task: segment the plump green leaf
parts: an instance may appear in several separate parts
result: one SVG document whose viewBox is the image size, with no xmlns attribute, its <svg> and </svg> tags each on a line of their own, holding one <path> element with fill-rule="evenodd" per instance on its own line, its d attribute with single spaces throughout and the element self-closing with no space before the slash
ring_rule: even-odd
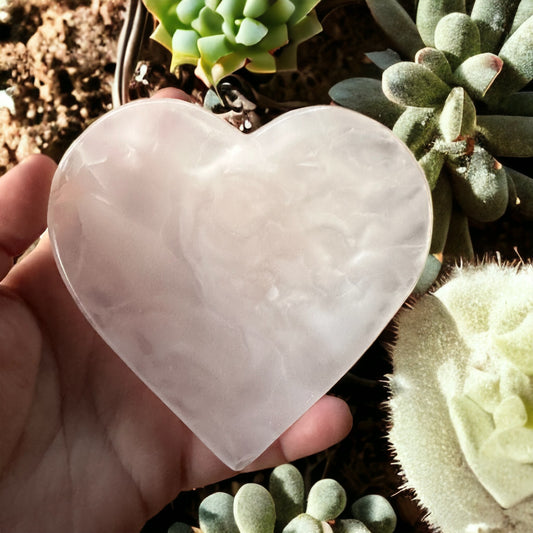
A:
<svg viewBox="0 0 533 533">
<path fill-rule="evenodd" d="M 433 109 L 412 107 L 408 107 L 394 124 L 393 131 L 411 150 L 417 159 L 423 156 L 429 149 L 438 133 L 438 124 L 437 115 Z"/>
<path fill-rule="evenodd" d="M 533 79 L 533 14 L 517 29 L 503 45 L 498 55 L 504 62 L 501 74 L 499 75 L 490 89 L 487 93 L 486 100 L 490 105 L 497 105 L 498 101 L 523 88 Z"/>
<path fill-rule="evenodd" d="M 353 516 L 367 525 L 372 532 L 379 533 L 393 533 L 397 522 L 397 518 L 393 508 L 389 501 L 381 495 L 375 494 L 369 494 L 358 499 L 351 507 L 351 511 Z"/>
<path fill-rule="evenodd" d="M 268 28 L 260 22 L 252 18 L 247 17 L 242 20 L 236 36 L 236 42 L 245 46 L 253 46 L 263 39 L 268 34 Z"/>
<path fill-rule="evenodd" d="M 335 522 L 335 533 L 372 533 L 361 521 L 354 519 L 344 519 Z"/>
<path fill-rule="evenodd" d="M 285 527 L 281 533 L 323 533 L 323 530 L 321 522 L 308 514 L 302 513 L 290 521 Z"/>
<path fill-rule="evenodd" d="M 476 124 L 476 109 L 471 99 L 466 91 L 461 87 L 454 87 L 450 93 L 443 107 L 439 120 L 439 124 L 440 130 L 446 142 L 453 142 L 462 138 L 474 136 Z"/>
<path fill-rule="evenodd" d="M 454 195 L 465 214 L 472 219 L 482 222 L 488 222 L 496 220 L 504 214 L 508 204 L 508 187 L 506 174 L 501 164 L 494 159 L 491 154 L 482 148 L 476 146 L 470 155 L 454 158 L 449 158 L 448 163 L 451 173 L 451 181 Z"/>
<path fill-rule="evenodd" d="M 454 210 L 451 217 L 447 240 L 444 250 L 444 255 L 457 258 L 461 258 L 467 260 L 472 260 L 474 257 L 474 253 L 473 246 L 469 229 L 468 218 L 462 211 Z"/>
<path fill-rule="evenodd" d="M 438 23 L 447 14 L 456 12 L 461 13 L 465 13 L 465 0 L 419 0 L 417 9 L 416 20 L 416 24 L 423 41 L 426 46 L 435 47 L 435 30 Z"/>
<path fill-rule="evenodd" d="M 426 47 L 419 50 L 415 56 L 415 62 L 427 68 L 448 84 L 453 83 L 452 70 L 450 64 L 444 52 L 432 47 Z"/>
<path fill-rule="evenodd" d="M 501 71 L 503 66 L 503 62 L 500 57 L 490 53 L 483 53 L 468 58 L 462 63 L 458 67 L 453 74 L 456 83 L 465 88 L 472 97 L 476 99 L 482 99 L 485 95 Z"/>
<path fill-rule="evenodd" d="M 473 6 L 471 14 L 472 18 L 476 23 L 479 29 L 481 36 L 481 52 L 491 52 L 496 53 L 501 45 L 503 35 L 510 30 L 519 0 L 476 0 Z"/>
<path fill-rule="evenodd" d="M 417 51 L 424 46 L 416 25 L 409 15 L 397 0 L 366 0 L 366 3 L 370 10 L 374 19 L 394 45 L 398 51 L 408 58 L 413 58 Z"/>
<path fill-rule="evenodd" d="M 404 107 L 391 101 L 384 95 L 380 81 L 372 78 L 351 78 L 342 81 L 334 85 L 329 91 L 329 95 L 334 102 L 340 105 L 361 113 L 382 123 L 391 128 L 404 110 Z"/>
<path fill-rule="evenodd" d="M 475 23 L 468 15 L 461 13 L 451 13 L 440 19 L 436 27 L 434 36 L 435 47 L 444 52 L 450 64 L 452 69 L 456 68 L 464 61 L 470 57 L 480 53 L 480 36 L 478 28 Z"/>
<path fill-rule="evenodd" d="M 264 14 L 270 5 L 269 0 L 247 0 L 243 10 L 244 17 L 256 18 Z"/>
<path fill-rule="evenodd" d="M 418 161 L 418 162 L 424 171 L 431 190 L 433 190 L 439 179 L 445 159 L 445 154 L 440 150 L 432 148 L 422 156 Z"/>
<path fill-rule="evenodd" d="M 222 492 L 216 492 L 206 497 L 201 503 L 199 507 L 199 524 L 203 533 L 239 533 L 233 514 L 234 497 L 229 494 Z"/>
<path fill-rule="evenodd" d="M 276 522 L 278 526 L 285 525 L 298 515 L 304 512 L 305 489 L 303 477 L 296 467 L 290 464 L 285 464 L 277 467 L 272 471 L 269 480 L 269 490 L 275 503 L 276 515 Z"/>
<path fill-rule="evenodd" d="M 276 516 L 274 502 L 268 490 L 259 484 L 251 483 L 247 483 L 240 488 L 236 494 L 234 500 L 233 513 L 240 533 L 273 533 L 275 525 Z"/>
<path fill-rule="evenodd" d="M 514 203 L 511 207 L 514 211 L 527 220 L 533 220 L 533 178 L 511 168 L 505 166 L 506 173 L 512 181 L 516 192 L 516 199 Z"/>
<path fill-rule="evenodd" d="M 533 117 L 496 115 L 478 115 L 477 126 L 479 134 L 482 138 L 484 144 L 493 155 L 503 157 L 533 157 Z"/>
<path fill-rule="evenodd" d="M 533 116 L 533 91 L 523 91 L 521 92 L 514 93 L 498 103 L 495 109 L 496 112 L 507 115 L 528 116 Z"/>
<path fill-rule="evenodd" d="M 417 63 L 407 62 L 403 62 L 393 65 L 384 71 L 382 81 L 383 87 L 383 91 L 389 99 L 401 105 L 419 107 L 436 107 L 442 105 L 446 99 L 451 89 L 449 86 L 430 70 Z"/>
<path fill-rule="evenodd" d="M 452 213 L 453 199 L 452 189 L 447 175 L 442 175 L 436 184 L 432 192 L 433 216 L 433 226 L 432 239 L 430 249 L 430 254 L 439 254 L 443 252 L 447 237 Z"/>
<path fill-rule="evenodd" d="M 518 6 L 513 22 L 511 29 L 509 33 L 511 34 L 519 28 L 521 24 L 525 22 L 529 17 L 533 16 L 533 0 L 521 0 Z"/>
<path fill-rule="evenodd" d="M 346 505 L 346 493 L 343 487 L 334 479 L 323 479 L 316 482 L 311 488 L 308 495 L 306 513 L 321 521 L 333 520 L 342 513 Z"/>
</svg>

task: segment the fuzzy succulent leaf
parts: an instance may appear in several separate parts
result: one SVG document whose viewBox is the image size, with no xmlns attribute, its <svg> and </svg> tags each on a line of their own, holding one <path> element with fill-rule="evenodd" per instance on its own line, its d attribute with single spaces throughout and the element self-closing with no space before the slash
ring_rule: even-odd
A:
<svg viewBox="0 0 533 533">
<path fill-rule="evenodd" d="M 453 196 L 451 186 L 447 176 L 441 176 L 432 192 L 433 216 L 433 226 L 432 239 L 430 247 L 430 254 L 439 254 L 443 253 L 447 239 L 452 214 L 453 202 Z"/>
<path fill-rule="evenodd" d="M 446 157 L 443 152 L 433 147 L 422 156 L 418 161 L 418 162 L 424 171 L 431 190 L 433 190 L 438 182 Z"/>
<path fill-rule="evenodd" d="M 520 92 L 514 93 L 503 100 L 499 102 L 498 106 L 496 108 L 496 112 L 507 115 L 524 116 L 533 116 L 533 91 L 522 91 Z"/>
<path fill-rule="evenodd" d="M 512 26 L 509 32 L 510 35 L 519 28 L 529 17 L 533 16 L 533 0 L 521 0 L 516 11 Z"/>
<path fill-rule="evenodd" d="M 306 513 L 321 521 L 333 520 L 342 513 L 346 505 L 346 493 L 344 489 L 336 480 L 330 479 L 323 479 L 316 482 L 309 491 L 307 504 Z"/>
<path fill-rule="evenodd" d="M 277 526 L 284 525 L 300 514 L 304 512 L 305 489 L 303 477 L 297 468 L 289 463 L 276 467 L 272 472 L 269 479 L 269 490 L 274 501 L 276 512 L 276 522 Z"/>
<path fill-rule="evenodd" d="M 247 483 L 241 487 L 235 495 L 233 509 L 236 524 L 240 533 L 274 533 L 276 515 L 274 502 L 268 490 L 259 484 L 253 483 Z"/>
<path fill-rule="evenodd" d="M 312 516 L 306 513 L 302 513 L 291 520 L 285 527 L 281 533 L 324 533 L 323 528 L 321 522 Z"/>
<path fill-rule="evenodd" d="M 416 15 L 416 24 L 423 41 L 426 46 L 435 47 L 435 30 L 440 20 L 448 14 L 456 12 L 459 13 L 465 13 L 465 0 L 419 0 Z"/>
<path fill-rule="evenodd" d="M 329 95 L 334 102 L 340 105 L 361 113 L 382 123 L 391 128 L 404 110 L 404 107 L 391 101 L 384 95 L 381 82 L 378 80 L 370 78 L 349 78 L 334 85 L 329 91 Z"/>
<path fill-rule="evenodd" d="M 445 141 L 450 143 L 466 137 L 473 137 L 475 132 L 476 124 L 476 111 L 475 106 L 468 94 L 462 87 L 454 87 L 450 93 L 442 109 L 439 119 L 439 127 L 442 135 Z"/>
<path fill-rule="evenodd" d="M 439 276 L 442 266 L 442 264 L 438 258 L 431 254 L 427 258 L 422 272 L 412 292 L 413 296 L 418 297 L 427 293 L 431 288 Z"/>
<path fill-rule="evenodd" d="M 194 531 L 192 527 L 191 527 L 187 524 L 179 522 L 177 522 L 173 524 L 168 528 L 167 533 L 194 533 Z"/>
<path fill-rule="evenodd" d="M 383 92 L 390 100 L 400 105 L 426 108 L 433 107 L 437 107 L 443 104 L 447 97 L 451 89 L 449 86 L 430 70 L 418 64 L 410 62 L 400 62 L 390 67 L 384 71 L 382 80 Z"/>
<path fill-rule="evenodd" d="M 417 29 L 416 25 L 404 8 L 400 4 L 397 0 L 366 0 L 366 4 L 371 12 L 374 19 L 394 45 L 398 51 L 407 57 L 412 58 L 418 50 L 424 46 L 424 44 Z"/>
<path fill-rule="evenodd" d="M 469 15 L 462 13 L 450 13 L 439 20 L 435 29 L 434 38 L 436 48 L 444 52 L 453 70 L 469 57 L 480 53 L 480 34 L 477 26 Z"/>
<path fill-rule="evenodd" d="M 482 39 L 482 52 L 496 52 L 501 44 L 502 38 L 510 29 L 520 0 L 476 0 L 472 8 L 471 16 L 478 26 Z"/>
<path fill-rule="evenodd" d="M 503 157 L 533 157 L 533 117 L 498 115 L 478 115 L 477 126 L 479 134 L 483 139 L 484 144 L 493 155 Z"/>
<path fill-rule="evenodd" d="M 296 49 L 299 44 L 321 31 L 321 26 L 313 10 L 319 0 L 278 0 L 274 2 L 262 0 L 220 0 L 216 1 L 202 0 L 144 0 L 148 9 L 161 22 L 152 37 L 172 51 L 172 70 L 183 64 L 193 64 L 197 66 L 196 74 L 208 85 L 215 86 L 221 78 L 244 66 L 254 72 L 274 72 L 278 70 L 296 68 Z M 279 55 L 272 54 L 281 48 Z"/>
<path fill-rule="evenodd" d="M 398 319 L 398 340 L 393 353 L 394 372 L 390 382 L 392 423 L 390 438 L 410 487 L 414 488 L 420 501 L 428 509 L 428 521 L 444 533 L 465 533 L 473 531 L 529 533 L 532 519 L 533 467 L 528 452 L 533 430 L 526 425 L 533 397 L 532 379 L 521 371 L 522 362 L 533 356 L 530 322 L 533 318 L 533 266 L 515 268 L 491 264 L 455 270 L 449 281 L 433 295 L 424 296 L 412 310 L 404 311 Z M 499 339 L 502 333 L 510 338 L 510 344 L 500 348 Z M 523 349 L 521 361 L 508 360 Z"/>
<path fill-rule="evenodd" d="M 240 533 L 234 519 L 233 510 L 234 500 L 233 496 L 223 492 L 216 492 L 204 498 L 199 507 L 199 524 L 203 533 Z"/>
<path fill-rule="evenodd" d="M 526 219 L 533 220 L 533 178 L 509 167 L 504 167 L 508 176 L 512 181 L 514 187 L 516 198 L 511 206 L 514 211 Z"/>
<path fill-rule="evenodd" d="M 354 519 L 344 519 L 336 521 L 334 529 L 334 533 L 372 533 L 370 529 L 368 529 L 364 523 L 358 520 Z"/>
<path fill-rule="evenodd" d="M 374 533 L 393 533 L 396 527 L 397 519 L 395 512 L 388 500 L 382 496 L 377 494 L 372 494 L 361 497 L 352 504 L 351 509 L 353 517 L 361 521 Z"/>
<path fill-rule="evenodd" d="M 451 215 L 448 233 L 445 246 L 443 252 L 445 256 L 461 258 L 465 260 L 474 260 L 474 252 L 469 227 L 468 217 L 462 211 L 454 209 Z"/>
<path fill-rule="evenodd" d="M 487 94 L 485 100 L 491 105 L 497 105 L 500 100 L 524 88 L 533 78 L 533 15 L 520 25 L 503 45 L 498 54 L 504 63 L 501 74 L 496 79 Z"/>
<path fill-rule="evenodd" d="M 430 47 L 426 47 L 421 49 L 416 53 L 414 61 L 419 64 L 430 70 L 448 84 L 453 82 L 452 70 L 450 64 L 443 51 Z"/>
<path fill-rule="evenodd" d="M 438 131 L 438 116 L 434 109 L 414 107 L 408 107 L 394 124 L 393 131 L 410 149 L 414 153 L 415 157 L 420 158 L 425 152 L 426 146 L 432 142 Z"/>
<path fill-rule="evenodd" d="M 485 95 L 503 68 L 503 62 L 500 57 L 490 53 L 481 53 L 468 58 L 456 68 L 453 74 L 453 78 L 458 85 L 466 89 L 471 96 L 477 99 L 481 100 Z"/>
<path fill-rule="evenodd" d="M 457 158 L 450 158 L 448 163 L 452 177 L 451 181 L 455 198 L 467 216 L 482 223 L 496 220 L 504 214 L 508 204 L 508 187 L 506 173 L 502 166 L 484 149 L 476 146 L 471 154 Z"/>
</svg>

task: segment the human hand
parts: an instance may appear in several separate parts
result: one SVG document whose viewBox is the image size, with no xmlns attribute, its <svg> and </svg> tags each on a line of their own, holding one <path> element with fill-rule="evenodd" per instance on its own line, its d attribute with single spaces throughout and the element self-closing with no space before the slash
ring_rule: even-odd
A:
<svg viewBox="0 0 533 533">
<path fill-rule="evenodd" d="M 45 229 L 48 197 L 55 164 L 44 155 L 31 157 L 0 179 L 0 364 L 0 533 L 64 532 L 73 533 L 134 532 L 181 491 L 211 483 L 230 476 L 234 473 L 217 459 L 195 436 L 128 368 L 99 337 L 81 314 L 62 281 L 54 260 L 48 238 L 44 236 L 37 248 L 14 266 L 11 260 L 26 249 Z M 351 428 L 351 417 L 345 403 L 333 397 L 324 397 L 278 439 L 248 470 L 265 468 L 320 451 L 343 438 Z M 185 98 L 184 94 L 166 90 L 158 95 Z"/>
</svg>

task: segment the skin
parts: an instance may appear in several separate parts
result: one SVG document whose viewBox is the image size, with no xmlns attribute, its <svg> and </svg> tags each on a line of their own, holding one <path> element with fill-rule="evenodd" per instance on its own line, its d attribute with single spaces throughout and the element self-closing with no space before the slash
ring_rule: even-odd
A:
<svg viewBox="0 0 533 533">
<path fill-rule="evenodd" d="M 47 236 L 42 238 L 38 247 L 13 266 L 13 258 L 21 254 L 45 229 L 48 197 L 56 163 L 44 156 L 36 154 L 0 178 L 0 393 L 0 533 L 91 532 L 135 532 L 181 491 L 205 485 L 231 476 L 235 473 L 220 462 L 156 396 L 135 376 L 97 335 L 79 311 L 60 278 Z M 336 398 L 324 397 L 278 439 L 248 470 L 266 468 L 318 452 L 341 440 L 350 431 L 352 420 L 347 404 Z M 184 93 L 166 89 L 157 96 L 187 98 Z"/>
</svg>

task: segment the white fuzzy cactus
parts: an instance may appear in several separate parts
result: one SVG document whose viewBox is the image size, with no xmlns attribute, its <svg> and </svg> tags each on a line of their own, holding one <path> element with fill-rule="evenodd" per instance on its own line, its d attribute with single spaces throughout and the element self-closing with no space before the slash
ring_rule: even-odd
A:
<svg viewBox="0 0 533 533">
<path fill-rule="evenodd" d="M 533 265 L 516 267 L 487 264 L 456 269 L 448 282 L 435 292 L 420 299 L 413 308 L 402 312 L 398 319 L 398 337 L 393 352 L 394 373 L 390 378 L 390 399 L 391 429 L 389 438 L 406 478 L 406 487 L 414 489 L 418 499 L 428 512 L 427 521 L 443 533 L 530 533 L 533 524 Z"/>
</svg>

